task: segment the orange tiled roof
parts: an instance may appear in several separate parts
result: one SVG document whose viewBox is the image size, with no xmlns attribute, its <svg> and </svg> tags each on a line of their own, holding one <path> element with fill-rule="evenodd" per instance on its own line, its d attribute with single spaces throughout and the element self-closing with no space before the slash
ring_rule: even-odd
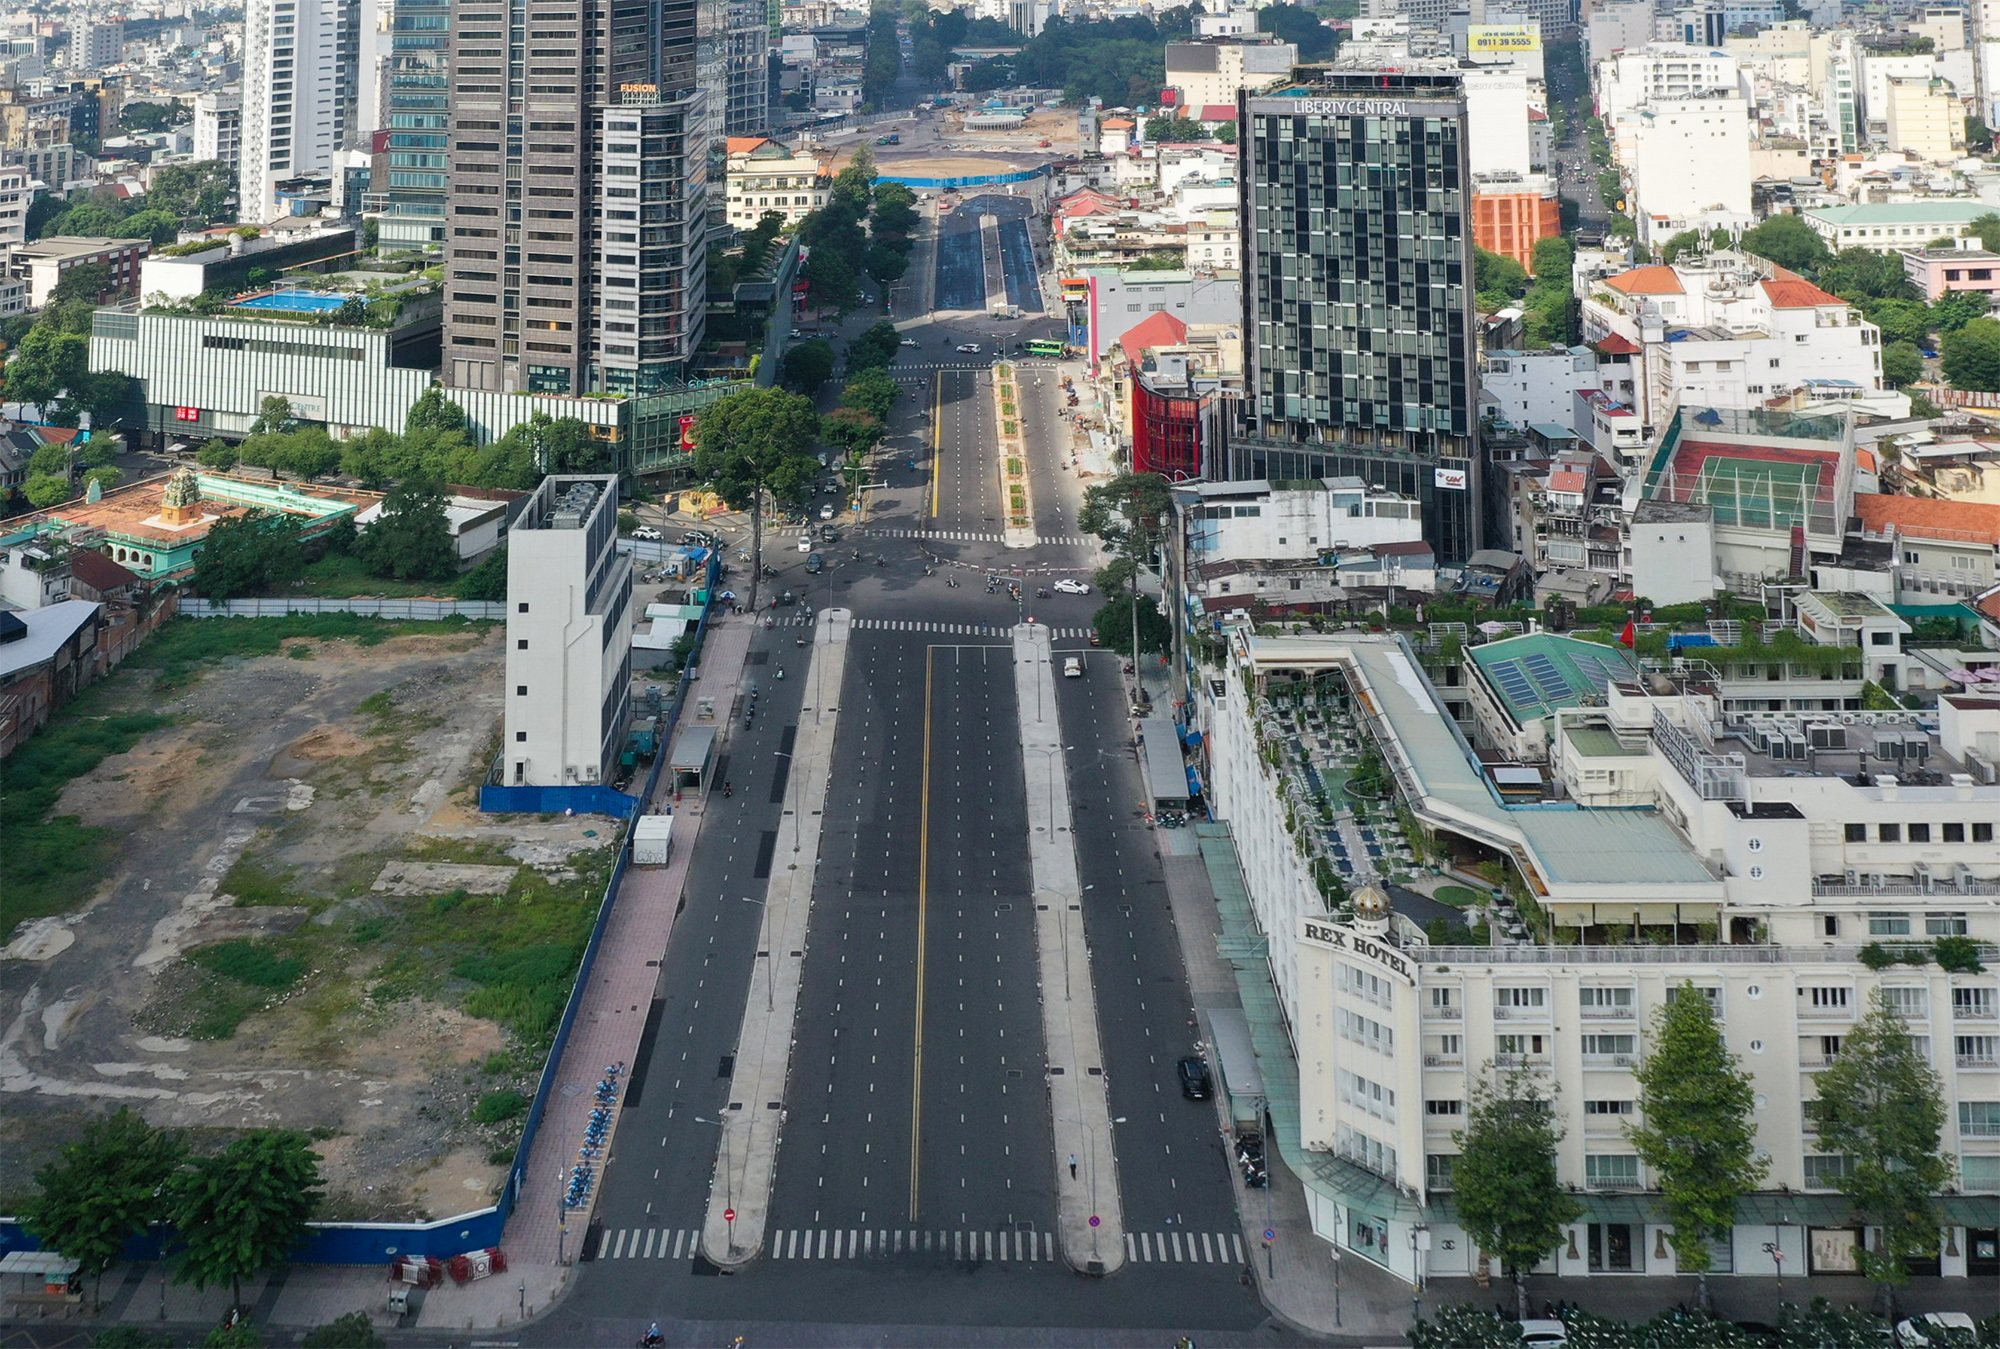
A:
<svg viewBox="0 0 2000 1349">
<path fill-rule="evenodd" d="M 1186 324 L 1166 311 L 1157 311 L 1127 331 L 1119 340 L 1119 344 L 1130 355 L 1150 347 L 1178 345 L 1186 341 L 1188 330 Z"/>
<path fill-rule="evenodd" d="M 1618 276 L 1607 278 L 1604 284 L 1616 291 L 1627 295 L 1684 294 L 1684 289 L 1678 275 L 1672 267 L 1663 265 L 1649 265 L 1635 268 Z"/>
<path fill-rule="evenodd" d="M 1815 307 L 1846 304 L 1840 298 L 1825 291 L 1813 283 L 1801 279 L 1789 280 L 1774 280 L 1762 281 L 1762 286 L 1773 307 L 1783 309 Z"/>
<path fill-rule="evenodd" d="M 1970 535 L 2000 546 L 2000 505 L 1935 499 L 1876 493 L 1855 493 L 1855 509 L 1867 530 L 1880 531 L 1893 524 L 1905 536 L 1949 538 Z"/>
<path fill-rule="evenodd" d="M 731 155 L 748 153 L 765 143 L 768 138 L 753 136 L 744 137 L 729 137 L 726 141 L 726 153 Z"/>
<path fill-rule="evenodd" d="M 1602 355 L 1630 355 L 1639 353 L 1641 348 L 1619 333 L 1613 332 L 1590 344 Z"/>
</svg>

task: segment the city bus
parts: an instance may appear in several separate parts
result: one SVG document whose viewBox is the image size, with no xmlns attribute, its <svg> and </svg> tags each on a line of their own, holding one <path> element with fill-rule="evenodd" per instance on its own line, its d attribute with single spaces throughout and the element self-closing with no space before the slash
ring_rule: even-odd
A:
<svg viewBox="0 0 2000 1349">
<path fill-rule="evenodd" d="M 1067 344 L 1057 340 L 1037 339 L 1028 341 L 1025 345 L 1027 355 L 1059 358 L 1064 357 L 1068 351 Z"/>
</svg>

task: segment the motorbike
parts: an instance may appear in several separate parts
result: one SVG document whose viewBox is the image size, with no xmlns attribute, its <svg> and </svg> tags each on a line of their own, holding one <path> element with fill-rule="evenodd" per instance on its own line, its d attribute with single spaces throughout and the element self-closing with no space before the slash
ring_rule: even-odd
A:
<svg viewBox="0 0 2000 1349">
<path fill-rule="evenodd" d="M 723 793 L 726 799 L 733 796 L 733 783 L 725 782 Z"/>
<path fill-rule="evenodd" d="M 785 678 L 785 672 L 783 668 L 779 668 L 776 672 L 776 678 L 781 681 Z"/>
</svg>

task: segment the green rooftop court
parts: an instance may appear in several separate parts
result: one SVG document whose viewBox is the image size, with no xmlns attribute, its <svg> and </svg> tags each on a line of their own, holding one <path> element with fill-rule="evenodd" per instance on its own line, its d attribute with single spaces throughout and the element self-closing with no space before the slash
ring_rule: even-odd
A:
<svg viewBox="0 0 2000 1349">
<path fill-rule="evenodd" d="M 1532 633 L 1472 647 L 1466 652 L 1519 726 L 1524 726 L 1563 708 L 1579 705 L 1586 697 L 1604 695 L 1610 680 L 1636 678 L 1638 671 L 1625 649 L 1549 633 Z"/>
</svg>

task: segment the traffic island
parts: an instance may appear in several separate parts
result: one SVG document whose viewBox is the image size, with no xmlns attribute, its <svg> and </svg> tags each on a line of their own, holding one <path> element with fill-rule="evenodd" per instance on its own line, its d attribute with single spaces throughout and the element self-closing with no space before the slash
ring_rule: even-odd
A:
<svg viewBox="0 0 2000 1349">
<path fill-rule="evenodd" d="M 1126 1241 L 1097 1011 L 1083 923 L 1070 800 L 1056 700 L 1050 628 L 1030 622 L 1013 628 L 1016 692 L 1022 743 L 1046 1070 L 1058 1204 L 1058 1226 L 1065 1258 L 1079 1273 L 1111 1274 L 1126 1262 Z"/>
<path fill-rule="evenodd" d="M 998 464 L 1001 496 L 1005 506 L 1003 541 L 1007 548 L 1031 548 L 1038 544 L 1034 526 L 1022 425 L 1022 409 L 1016 368 L 1009 363 L 995 365 L 996 421 L 1000 429 Z"/>
</svg>

